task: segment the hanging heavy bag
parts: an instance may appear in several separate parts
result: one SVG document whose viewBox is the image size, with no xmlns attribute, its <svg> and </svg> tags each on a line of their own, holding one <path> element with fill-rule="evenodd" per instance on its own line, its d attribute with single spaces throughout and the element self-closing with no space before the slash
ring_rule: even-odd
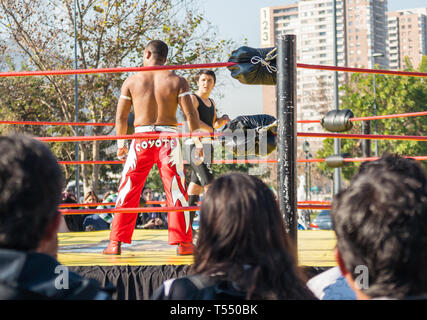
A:
<svg viewBox="0 0 427 320">
<path fill-rule="evenodd" d="M 257 115 L 240 116 L 227 123 L 221 131 L 225 135 L 219 138 L 224 148 L 228 150 L 233 150 L 233 155 L 237 157 L 248 156 L 264 156 L 269 154 L 275 150 L 277 146 L 277 122 L 275 117 L 265 114 L 261 114 Z"/>
<path fill-rule="evenodd" d="M 228 61 L 229 62 L 235 62 L 238 64 L 228 67 L 231 72 L 231 76 L 244 84 L 255 85 L 275 85 L 277 72 L 276 61 L 277 54 L 276 53 L 276 48 L 259 48 L 259 49 L 243 46 L 233 51 Z"/>
</svg>

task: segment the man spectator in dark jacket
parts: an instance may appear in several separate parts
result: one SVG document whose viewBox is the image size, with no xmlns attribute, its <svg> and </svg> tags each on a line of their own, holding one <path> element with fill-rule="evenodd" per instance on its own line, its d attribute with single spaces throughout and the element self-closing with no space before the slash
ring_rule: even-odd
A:
<svg viewBox="0 0 427 320">
<path fill-rule="evenodd" d="M 427 227 L 427 177 L 421 165 L 414 160 L 392 155 L 387 155 L 378 160 L 363 163 L 347 189 L 343 190 L 334 197 L 331 214 L 337 239 L 337 261 L 342 273 L 356 294 L 357 299 L 427 299 Z"/>
<path fill-rule="evenodd" d="M 0 137 L 0 292 L 0 300 L 46 299 L 63 300 L 67 299 L 90 300 L 103 300 L 111 298 L 111 293 L 101 289 L 96 281 L 83 278 L 75 273 L 70 272 L 56 260 L 58 247 L 57 232 L 61 219 L 61 215 L 57 208 L 61 200 L 61 191 L 63 187 L 63 178 L 61 170 L 54 156 L 45 144 L 26 136 L 14 135 Z"/>
</svg>

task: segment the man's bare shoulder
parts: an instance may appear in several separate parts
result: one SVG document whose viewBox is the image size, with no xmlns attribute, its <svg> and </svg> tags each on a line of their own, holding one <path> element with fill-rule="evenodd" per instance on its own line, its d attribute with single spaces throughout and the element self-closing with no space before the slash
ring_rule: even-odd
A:
<svg viewBox="0 0 427 320">
<path fill-rule="evenodd" d="M 175 82 L 175 83 L 179 84 L 187 82 L 187 80 L 183 77 L 173 72 L 169 72 L 167 75 L 167 78 L 171 81 Z"/>
<path fill-rule="evenodd" d="M 138 74 L 134 74 L 130 76 L 125 79 L 123 83 L 123 86 L 129 86 L 136 81 L 137 81 L 138 77 Z"/>
<path fill-rule="evenodd" d="M 187 80 L 185 80 L 187 79 L 181 76 L 177 75 L 176 75 L 178 83 L 180 89 L 183 89 L 187 91 L 189 90 L 189 85 Z"/>
<path fill-rule="evenodd" d="M 194 93 L 190 95 L 192 96 L 190 96 L 193 104 L 197 109 L 199 107 L 199 103 L 198 99 L 197 99 L 195 94 Z"/>
</svg>

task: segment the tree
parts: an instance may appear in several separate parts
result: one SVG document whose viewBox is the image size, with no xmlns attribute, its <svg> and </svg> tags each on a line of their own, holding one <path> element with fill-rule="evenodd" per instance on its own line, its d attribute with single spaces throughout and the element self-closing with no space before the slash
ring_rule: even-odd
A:
<svg viewBox="0 0 427 320">
<path fill-rule="evenodd" d="M 84 69 L 142 65 L 142 54 L 146 43 L 153 39 L 162 39 L 169 45 L 170 53 L 168 64 L 181 64 L 223 61 L 229 51 L 230 41 L 220 40 L 203 16 L 194 9 L 195 0 L 76 0 L 77 8 L 77 26 L 78 68 Z M 4 53 L 15 57 L 14 63 L 19 65 L 19 59 L 24 59 L 23 69 L 38 70 L 74 69 L 74 0 L 1 0 L 0 5 L 0 29 Z M 22 102 L 10 109 L 14 101 L 0 102 L 0 114 L 19 120 L 23 119 L 22 114 L 29 120 L 74 121 L 74 77 L 64 76 L 47 76 L 42 78 L 2 79 L 0 86 L 2 96 L 7 96 L 13 86 L 15 98 Z M 114 122 L 117 99 L 120 87 L 127 74 L 99 74 L 79 75 L 78 81 L 79 122 Z M 90 127 L 76 131 L 75 127 L 32 128 L 26 126 L 25 131 L 33 134 L 66 135 L 107 135 L 113 133 L 114 127 Z M 108 151 L 114 142 L 95 142 L 79 142 L 81 160 L 113 160 L 116 153 Z M 96 190 L 101 179 L 99 165 L 83 166 L 82 175 L 85 189 L 90 187 Z M 74 160 L 75 155 L 71 146 L 65 143 L 51 145 L 59 160 Z M 72 177 L 74 168 L 70 167 L 66 169 L 66 178 Z M 28 114 L 24 108 L 38 110 L 33 114 Z M 190 76 L 192 72 L 182 70 L 181 75 Z M 114 171 L 119 171 L 120 167 L 110 167 Z"/>
<path fill-rule="evenodd" d="M 376 75 L 376 92 L 377 114 L 382 115 L 395 114 L 424 111 L 427 105 L 427 82 L 425 78 L 417 77 L 382 75 Z M 356 117 L 373 116 L 373 82 L 372 75 L 360 74 L 353 74 L 349 84 L 340 88 L 344 93 L 341 104 L 340 109 L 351 109 Z M 427 117 L 408 117 L 386 120 L 377 120 L 378 134 L 391 135 L 407 135 L 424 136 L 427 131 Z M 408 156 L 427 155 L 427 144 L 423 142 L 412 141 L 378 140 L 379 155 L 387 152 Z M 341 139 L 342 153 L 347 153 L 352 157 L 362 157 L 361 140 Z M 333 154 L 333 139 L 324 139 L 324 148 L 318 152 L 317 156 L 321 159 Z M 355 173 L 360 163 L 347 163 L 342 167 L 344 179 L 349 180 Z M 427 56 L 424 56 L 418 70 L 422 72 L 427 72 Z M 361 133 L 361 123 L 354 123 L 354 127 L 349 133 Z M 332 171 L 326 164 L 320 164 L 321 169 L 325 172 Z M 410 66 L 407 71 L 416 71 Z M 425 161 L 422 165 L 427 168 Z"/>
</svg>

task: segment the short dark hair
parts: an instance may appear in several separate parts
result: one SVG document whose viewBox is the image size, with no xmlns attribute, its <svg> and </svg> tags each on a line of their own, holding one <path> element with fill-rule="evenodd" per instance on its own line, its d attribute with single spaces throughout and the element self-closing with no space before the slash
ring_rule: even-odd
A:
<svg viewBox="0 0 427 320">
<path fill-rule="evenodd" d="M 238 285 L 242 290 L 247 291 L 247 299 L 310 299 L 315 298 L 303 282 L 303 277 L 296 265 L 296 250 L 288 235 L 275 197 L 271 190 L 258 178 L 240 173 L 232 173 L 220 177 L 213 181 L 203 200 L 200 215 L 200 232 L 194 255 L 193 273 L 209 275 L 218 274 L 226 280 Z"/>
<path fill-rule="evenodd" d="M 36 249 L 49 223 L 56 213 L 61 199 L 61 192 L 64 184 L 62 172 L 55 157 L 45 144 L 27 136 L 22 135 L 0 136 L 0 247 L 24 251 L 30 251 Z"/>
<path fill-rule="evenodd" d="M 197 74 L 196 77 L 196 81 L 198 82 L 200 78 L 201 75 L 208 75 L 213 77 L 214 81 L 215 84 L 216 82 L 216 77 L 215 72 L 211 70 L 207 70 L 203 69 L 204 70 L 200 70 Z"/>
<path fill-rule="evenodd" d="M 168 47 L 166 43 L 160 40 L 151 40 L 147 45 L 146 49 L 150 51 L 153 55 L 156 60 L 159 60 L 166 61 L 168 53 Z"/>
<path fill-rule="evenodd" d="M 333 200 L 331 214 L 337 238 L 337 247 L 346 268 L 355 280 L 360 274 L 356 272 L 358 266 L 366 266 L 369 274 L 369 287 L 360 289 L 366 294 L 371 297 L 385 296 L 399 298 L 425 294 L 427 286 L 427 253 L 425 249 L 427 245 L 427 178 L 421 166 L 414 159 L 408 159 L 395 155 L 385 155 L 377 161 L 363 163 L 358 172 L 352 180 L 350 186 L 336 195 Z"/>
</svg>

